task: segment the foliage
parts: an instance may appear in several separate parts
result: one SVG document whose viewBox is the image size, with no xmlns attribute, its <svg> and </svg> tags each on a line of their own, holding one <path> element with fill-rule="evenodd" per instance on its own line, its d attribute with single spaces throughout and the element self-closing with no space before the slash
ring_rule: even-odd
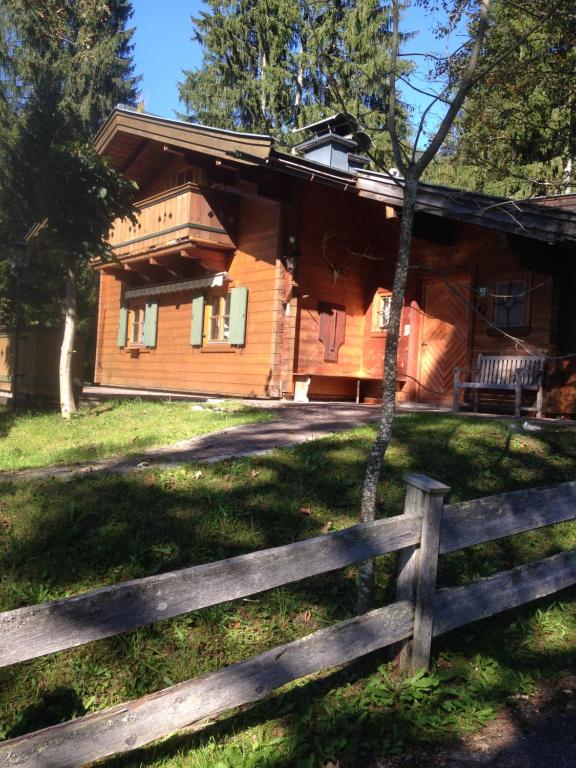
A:
<svg viewBox="0 0 576 768">
<path fill-rule="evenodd" d="M 0 606 L 5 610 L 124 580 L 276 546 L 354 524 L 364 468 L 375 430 L 367 428 L 255 458 L 155 471 L 150 468 L 132 476 L 84 477 L 67 482 L 22 483 L 0 486 Z M 529 694 L 541 675 L 555 675 L 574 665 L 573 648 L 576 637 L 576 608 L 569 592 L 448 635 L 433 646 L 435 665 L 430 674 L 400 679 L 379 654 L 344 669 L 293 684 L 257 706 L 221 718 L 198 734 L 179 737 L 105 764 L 111 768 L 146 766 L 185 768 L 256 766 L 260 768 L 319 768 L 331 760 L 349 768 L 408 749 L 444 741 L 477 728 L 515 696 Z M 219 606 L 1 671 L 0 708 L 5 735 L 111 705 L 213 670 L 353 615 L 356 588 L 354 569 L 348 569 Z M 572 479 L 576 450 L 576 432 L 566 428 L 527 435 L 510 433 L 507 422 L 417 414 L 399 417 L 378 490 L 379 514 L 397 514 L 402 510 L 405 472 L 425 472 L 452 486 L 451 501 Z M 576 525 L 565 524 L 443 556 L 440 562 L 440 584 L 459 584 L 575 546 Z M 395 561 L 389 556 L 377 560 L 378 604 L 393 600 Z"/>
<path fill-rule="evenodd" d="M 576 74 L 576 16 L 572 0 L 561 0 L 548 7 L 530 3 L 521 11 L 512 3 L 495 3 L 481 70 L 486 72 L 466 102 L 450 145 L 445 150 L 443 159 L 427 173 L 427 180 L 504 196 L 523 197 L 546 194 L 558 194 L 569 190 L 572 174 L 571 165 L 576 157 L 576 104 L 573 85 Z"/>
<path fill-rule="evenodd" d="M 88 258 L 107 251 L 106 240 L 111 221 L 118 215 L 130 215 L 134 188 L 97 155 L 91 145 L 91 138 L 103 119 L 118 101 L 133 103 L 136 98 L 137 79 L 132 74 L 130 32 L 125 29 L 132 12 L 128 0 L 110 2 L 87 0 L 60 2 L 45 0 L 31 4 L 20 0 L 10 0 L 3 6 L 4 37 L 11 42 L 5 54 L 6 70 L 18 87 L 0 115 L 4 132 L 4 152 L 0 154 L 0 209 L 4 215 L 3 239 L 20 239 L 33 224 L 43 223 L 37 231 L 34 256 L 26 276 L 29 291 L 24 302 L 25 321 L 34 321 L 44 305 L 49 307 L 47 321 L 51 321 L 63 295 L 63 269 L 72 266 L 81 282 L 88 284 Z"/>
<path fill-rule="evenodd" d="M 0 409 L 0 470 L 11 470 L 52 464 L 85 462 L 108 456 L 133 454 L 148 448 L 164 445 L 232 426 L 270 419 L 272 414 L 265 409 L 251 408 L 225 401 L 220 404 L 195 405 L 188 403 L 166 401 L 162 402 L 124 401 L 117 400 L 83 407 L 71 422 L 63 422 L 55 412 L 30 412 L 14 415 L 11 409 Z"/>
<path fill-rule="evenodd" d="M 286 0 L 208 0 L 208 9 L 193 19 L 194 38 L 204 49 L 203 65 L 197 70 L 187 72 L 179 91 L 190 120 L 226 128 L 274 134 L 281 142 L 294 143 L 288 131 L 339 111 L 349 111 L 375 136 L 377 158 L 390 160 L 389 143 L 384 131 L 388 89 L 387 74 L 390 65 L 388 40 L 389 9 L 377 0 L 344 0 L 315 2 Z"/>
</svg>

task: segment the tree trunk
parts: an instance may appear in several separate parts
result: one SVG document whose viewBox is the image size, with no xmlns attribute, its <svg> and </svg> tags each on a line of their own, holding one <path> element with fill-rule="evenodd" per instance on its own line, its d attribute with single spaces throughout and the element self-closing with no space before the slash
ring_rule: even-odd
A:
<svg viewBox="0 0 576 768">
<path fill-rule="evenodd" d="M 76 305 L 76 279 L 73 271 L 70 267 L 67 271 L 66 282 L 65 317 L 64 333 L 60 356 L 59 379 L 61 415 L 65 418 L 71 418 L 77 409 L 74 392 L 72 369 L 77 316 Z"/>
<path fill-rule="evenodd" d="M 369 457 L 363 487 L 360 515 L 361 522 L 367 522 L 375 519 L 378 485 L 380 478 L 385 454 L 390 441 L 395 417 L 397 366 L 397 356 L 401 318 L 410 258 L 414 209 L 418 184 L 418 178 L 406 173 L 404 189 L 404 196 L 398 249 L 387 335 L 384 362 L 382 393 L 382 405 L 377 434 Z M 372 608 L 374 587 L 373 580 L 373 561 L 366 561 L 360 565 L 358 588 L 358 613 L 364 613 Z"/>
</svg>

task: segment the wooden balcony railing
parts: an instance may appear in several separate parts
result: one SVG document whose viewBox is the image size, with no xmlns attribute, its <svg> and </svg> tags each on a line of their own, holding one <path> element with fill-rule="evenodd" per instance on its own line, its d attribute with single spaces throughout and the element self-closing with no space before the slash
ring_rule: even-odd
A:
<svg viewBox="0 0 576 768">
<path fill-rule="evenodd" d="M 137 204 L 139 209 L 136 225 L 127 219 L 116 221 L 110 233 L 110 241 L 118 257 L 131 256 L 182 243 L 193 242 L 218 248 L 235 248 L 234 240 L 237 221 L 236 201 L 229 196 L 189 183 L 183 185 L 141 201 Z"/>
</svg>

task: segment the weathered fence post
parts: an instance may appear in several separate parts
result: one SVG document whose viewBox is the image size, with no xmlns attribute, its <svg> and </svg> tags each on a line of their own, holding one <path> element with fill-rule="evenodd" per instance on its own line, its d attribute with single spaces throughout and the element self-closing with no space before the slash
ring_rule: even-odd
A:
<svg viewBox="0 0 576 768">
<path fill-rule="evenodd" d="M 415 607 L 414 631 L 413 639 L 405 642 L 400 650 L 399 661 L 401 669 L 409 669 L 413 671 L 428 666 L 433 629 L 433 605 L 436 588 L 436 579 L 444 497 L 450 491 L 449 487 L 424 475 L 411 474 L 403 477 L 407 485 L 404 512 L 406 516 L 422 516 L 422 529 L 420 545 L 404 549 L 400 552 L 396 600 L 412 602 Z"/>
</svg>

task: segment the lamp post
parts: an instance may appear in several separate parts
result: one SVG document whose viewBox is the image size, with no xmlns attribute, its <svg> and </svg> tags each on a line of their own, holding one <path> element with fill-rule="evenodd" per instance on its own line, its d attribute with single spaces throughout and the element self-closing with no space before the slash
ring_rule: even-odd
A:
<svg viewBox="0 0 576 768">
<path fill-rule="evenodd" d="M 20 333 L 21 312 L 20 299 L 20 287 L 21 271 L 27 266 L 28 260 L 28 246 L 27 241 L 12 241 L 6 245 L 7 256 L 11 274 L 15 277 L 16 290 L 15 291 L 15 332 L 13 361 L 12 382 L 12 400 L 15 406 L 18 390 L 19 337 Z"/>
</svg>

